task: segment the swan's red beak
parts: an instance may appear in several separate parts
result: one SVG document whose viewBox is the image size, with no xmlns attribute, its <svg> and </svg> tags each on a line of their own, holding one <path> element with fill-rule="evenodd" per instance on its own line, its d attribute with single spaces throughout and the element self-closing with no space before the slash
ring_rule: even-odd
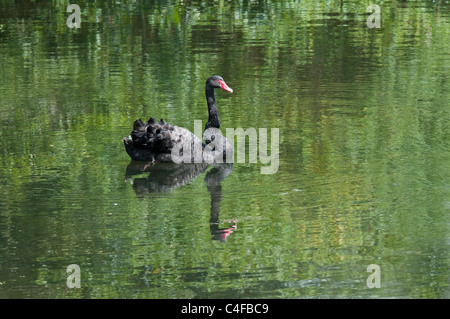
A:
<svg viewBox="0 0 450 319">
<path fill-rule="evenodd" d="M 232 93 L 233 91 L 234 90 L 229 87 L 228 86 L 224 81 L 218 80 L 218 82 L 219 82 L 222 89 L 224 90 Z"/>
</svg>

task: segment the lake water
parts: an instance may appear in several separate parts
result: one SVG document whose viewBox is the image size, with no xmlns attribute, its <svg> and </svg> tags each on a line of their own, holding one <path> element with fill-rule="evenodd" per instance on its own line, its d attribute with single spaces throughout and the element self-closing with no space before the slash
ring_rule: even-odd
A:
<svg viewBox="0 0 450 319">
<path fill-rule="evenodd" d="M 449 164 L 450 112 L 450 3 L 446 1 L 377 1 L 381 9 L 381 28 L 367 27 L 369 1 L 145 1 L 75 1 L 81 8 L 81 28 L 67 28 L 67 1 L 23 2 L 0 1 L 0 298 L 450 298 L 450 168 Z M 122 138 L 130 134 L 134 119 L 154 117 L 193 131 L 195 120 L 208 120 L 204 92 L 205 79 L 219 73 L 235 92 L 215 92 L 223 128 L 279 128 L 279 166 L 276 174 L 261 174 L 262 161 L 215 167 L 192 166 L 188 168 L 132 162 L 125 151 Z M 67 267 L 72 264 L 80 266 L 80 288 L 67 288 Z M 380 288 L 368 288 L 368 265 L 378 265 Z"/>
</svg>

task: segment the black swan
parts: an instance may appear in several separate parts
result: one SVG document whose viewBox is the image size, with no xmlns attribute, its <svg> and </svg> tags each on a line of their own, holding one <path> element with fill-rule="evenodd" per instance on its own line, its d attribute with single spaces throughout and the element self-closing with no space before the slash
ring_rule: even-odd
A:
<svg viewBox="0 0 450 319">
<path fill-rule="evenodd" d="M 234 92 L 225 82 L 222 77 L 214 75 L 208 78 L 206 82 L 205 91 L 208 109 L 208 120 L 205 126 L 204 137 L 205 143 L 187 129 L 169 124 L 162 119 L 158 123 L 152 116 L 146 123 L 139 119 L 134 122 L 133 129 L 130 137 L 125 137 L 124 142 L 126 150 L 131 159 L 139 161 L 164 162 L 170 162 L 174 161 L 172 154 L 173 150 L 177 154 L 179 148 L 179 155 L 183 155 L 183 147 L 191 149 L 191 159 L 198 158 L 194 152 L 201 151 L 200 158 L 202 162 L 210 162 L 216 160 L 220 162 L 232 153 L 232 148 L 226 138 L 219 134 L 220 120 L 217 106 L 215 101 L 214 88 L 220 88 L 229 92 Z M 218 144 L 224 146 L 221 152 L 213 152 Z M 201 149 L 193 145 L 201 145 Z M 208 148 L 208 144 L 214 145 Z M 174 150 L 174 146 L 178 148 Z"/>
</svg>

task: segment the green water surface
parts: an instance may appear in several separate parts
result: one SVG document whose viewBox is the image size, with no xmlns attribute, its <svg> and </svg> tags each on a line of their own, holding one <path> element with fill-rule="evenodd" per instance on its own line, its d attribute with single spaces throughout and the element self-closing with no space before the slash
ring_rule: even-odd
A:
<svg viewBox="0 0 450 319">
<path fill-rule="evenodd" d="M 376 1 L 381 9 L 381 28 L 367 27 L 369 1 L 220 1 L 73 1 L 81 7 L 81 28 L 67 28 L 67 1 L 22 1 L 0 0 L 0 298 L 449 298 L 450 226 L 450 104 L 450 1 Z M 218 168 L 206 167 L 193 174 L 131 163 L 121 140 L 131 132 L 133 120 L 153 116 L 193 131 L 195 120 L 207 121 L 204 87 L 207 76 L 219 73 L 235 92 L 215 92 L 223 128 L 279 128 L 279 168 L 275 174 L 260 174 L 264 163 L 235 163 L 226 178 L 217 180 Z M 68 289 L 66 268 L 73 263 L 81 268 L 81 288 Z M 381 288 L 367 287 L 368 265 L 379 264 Z"/>
</svg>

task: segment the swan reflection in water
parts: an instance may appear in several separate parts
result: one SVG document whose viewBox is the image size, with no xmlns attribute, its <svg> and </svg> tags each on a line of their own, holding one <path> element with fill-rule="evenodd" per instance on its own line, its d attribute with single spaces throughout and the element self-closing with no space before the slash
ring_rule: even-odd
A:
<svg viewBox="0 0 450 319">
<path fill-rule="evenodd" d="M 131 161 L 126 170 L 126 180 L 131 181 L 136 194 L 140 196 L 151 193 L 159 193 L 168 192 L 185 185 L 189 183 L 205 172 L 210 165 L 203 163 L 196 164 L 194 163 L 176 164 L 172 163 L 155 163 L 139 161 Z M 237 227 L 235 222 L 231 227 L 225 228 L 219 228 L 219 224 L 220 204 L 222 200 L 222 181 L 233 171 L 233 164 L 223 163 L 214 163 L 212 168 L 207 172 L 204 180 L 211 197 L 211 208 L 210 229 L 213 240 L 226 241 L 228 237 Z M 148 177 L 137 177 L 137 175 L 141 175 L 148 172 Z"/>
</svg>

